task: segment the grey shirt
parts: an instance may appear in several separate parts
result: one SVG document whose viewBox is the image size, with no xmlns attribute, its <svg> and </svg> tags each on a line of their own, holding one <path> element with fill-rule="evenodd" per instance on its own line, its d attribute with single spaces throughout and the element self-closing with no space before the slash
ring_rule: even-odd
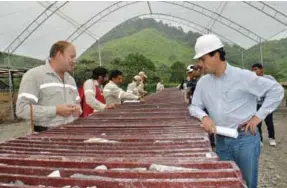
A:
<svg viewBox="0 0 287 188">
<path fill-rule="evenodd" d="M 124 91 L 120 88 L 112 81 L 110 81 L 104 88 L 103 92 L 105 99 L 107 105 L 114 104 L 121 104 L 122 100 L 137 100 L 141 98 L 131 93 L 126 92 Z"/>
<path fill-rule="evenodd" d="M 128 84 L 127 91 L 129 93 L 131 93 L 135 95 L 140 96 L 139 90 L 138 90 L 136 82 L 133 81 L 132 83 Z"/>
<path fill-rule="evenodd" d="M 148 92 L 144 90 L 144 84 L 142 81 L 137 87 L 138 91 L 141 96 L 146 95 Z"/>
<path fill-rule="evenodd" d="M 17 116 L 24 119 L 29 120 L 31 119 L 30 108 L 30 104 L 34 105 L 33 106 L 33 114 L 35 125 L 43 126 L 48 127 L 55 127 L 59 125 L 66 124 L 74 121 L 77 117 L 73 117 L 72 115 L 68 117 L 64 117 L 56 115 L 56 106 L 66 104 L 79 104 L 80 99 L 74 78 L 68 73 L 64 73 L 64 81 L 56 74 L 48 62 L 46 64 L 32 69 L 27 72 L 23 77 L 20 86 L 16 107 L 16 112 Z"/>
</svg>

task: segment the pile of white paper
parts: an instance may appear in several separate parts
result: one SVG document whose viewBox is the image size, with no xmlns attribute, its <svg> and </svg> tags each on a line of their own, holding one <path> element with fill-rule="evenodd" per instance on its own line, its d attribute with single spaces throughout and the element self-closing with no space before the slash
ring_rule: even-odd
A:
<svg viewBox="0 0 287 188">
<path fill-rule="evenodd" d="M 122 103 L 140 103 L 140 101 L 138 100 L 126 100 Z"/>
</svg>

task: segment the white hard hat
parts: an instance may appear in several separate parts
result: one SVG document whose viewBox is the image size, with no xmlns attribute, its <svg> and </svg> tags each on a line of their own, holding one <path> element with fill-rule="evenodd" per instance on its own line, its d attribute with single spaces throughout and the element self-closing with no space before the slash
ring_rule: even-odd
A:
<svg viewBox="0 0 287 188">
<path fill-rule="evenodd" d="M 189 73 L 193 71 L 194 69 L 193 70 L 194 66 L 195 65 L 190 64 L 192 65 L 187 66 L 187 73 Z"/>
<path fill-rule="evenodd" d="M 138 75 L 140 76 L 144 76 L 146 79 L 147 77 L 145 73 L 146 72 L 141 71 L 141 73 L 140 71 Z"/>
<path fill-rule="evenodd" d="M 139 81 L 141 81 L 142 80 L 140 76 L 136 75 L 135 77 L 134 75 L 134 80 Z"/>
<path fill-rule="evenodd" d="M 211 52 L 221 48 L 224 47 L 223 43 L 221 41 L 216 35 L 212 34 L 207 34 L 198 38 L 195 45 L 195 54 L 194 59 L 197 59 Z"/>
</svg>

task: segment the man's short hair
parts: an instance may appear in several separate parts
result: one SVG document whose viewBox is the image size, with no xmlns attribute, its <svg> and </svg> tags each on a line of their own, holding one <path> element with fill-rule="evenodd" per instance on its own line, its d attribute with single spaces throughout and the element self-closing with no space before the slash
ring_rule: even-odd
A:
<svg viewBox="0 0 287 188">
<path fill-rule="evenodd" d="M 256 68 L 263 69 L 263 65 L 259 63 L 256 63 L 252 65 L 252 68 Z"/>
<path fill-rule="evenodd" d="M 63 54 L 65 50 L 68 46 L 73 45 L 70 42 L 66 41 L 59 41 L 55 43 L 54 43 L 51 48 L 50 51 L 49 58 L 53 58 L 56 57 L 56 56 L 59 51 L 62 55 Z"/>
<path fill-rule="evenodd" d="M 218 49 L 207 54 L 211 56 L 211 57 L 215 55 L 217 51 L 219 53 L 220 59 L 221 61 L 225 61 L 226 60 L 225 56 L 226 54 L 224 48 L 219 48 L 221 49 Z"/>
<path fill-rule="evenodd" d="M 97 68 L 93 69 L 92 73 L 92 77 L 93 79 L 97 79 L 101 76 L 104 78 L 108 73 L 107 69 L 106 69 L 102 67 L 95 67 Z"/>
<path fill-rule="evenodd" d="M 120 71 L 118 70 L 112 70 L 110 74 L 110 80 L 114 79 L 112 78 L 117 78 L 119 76 L 124 74 Z"/>
</svg>

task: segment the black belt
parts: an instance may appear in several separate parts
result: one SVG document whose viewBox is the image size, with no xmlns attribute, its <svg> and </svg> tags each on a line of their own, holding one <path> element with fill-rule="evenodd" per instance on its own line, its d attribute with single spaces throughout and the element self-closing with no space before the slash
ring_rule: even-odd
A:
<svg viewBox="0 0 287 188">
<path fill-rule="evenodd" d="M 42 132 L 48 130 L 48 127 L 40 126 L 35 125 L 34 127 L 34 131 L 37 132 Z"/>
</svg>

